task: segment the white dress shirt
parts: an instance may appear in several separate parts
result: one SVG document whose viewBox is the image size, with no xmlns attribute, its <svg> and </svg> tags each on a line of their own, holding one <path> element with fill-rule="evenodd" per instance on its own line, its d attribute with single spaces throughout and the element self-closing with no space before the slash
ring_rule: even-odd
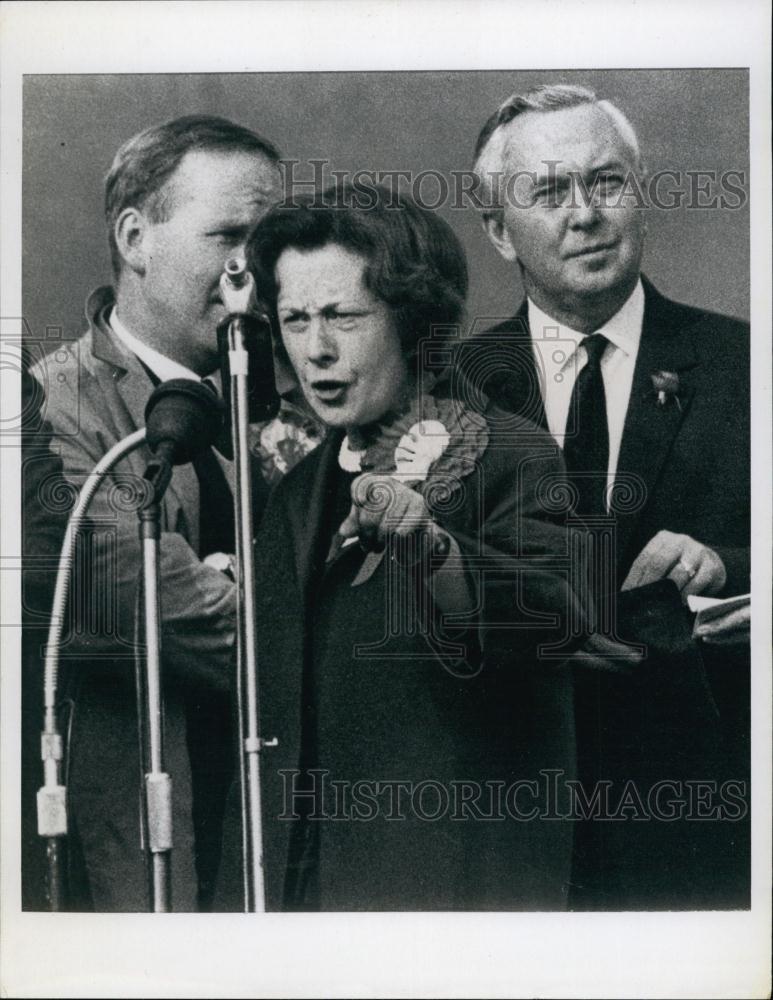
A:
<svg viewBox="0 0 773 1000">
<path fill-rule="evenodd" d="M 189 368 L 167 357 L 138 339 L 121 321 L 118 315 L 117 310 L 114 306 L 108 318 L 108 322 L 111 329 L 128 350 L 133 354 L 162 382 L 172 379 L 179 378 L 191 379 L 197 381 L 201 381 L 200 377 Z"/>
<path fill-rule="evenodd" d="M 532 343 L 549 430 L 556 441 L 562 447 L 574 383 L 579 373 L 587 362 L 587 350 L 579 345 L 585 336 L 549 316 L 528 299 L 528 318 Z M 601 368 L 606 400 L 609 440 L 608 482 L 613 482 L 616 474 L 620 448 L 642 328 L 644 309 L 644 291 L 640 280 L 623 306 L 609 321 L 593 333 L 602 334 L 609 342 L 601 361 Z"/>
</svg>

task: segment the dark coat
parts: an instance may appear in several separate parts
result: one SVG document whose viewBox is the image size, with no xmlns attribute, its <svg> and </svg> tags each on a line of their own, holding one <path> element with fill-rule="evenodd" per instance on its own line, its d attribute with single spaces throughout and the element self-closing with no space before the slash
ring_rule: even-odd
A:
<svg viewBox="0 0 773 1000">
<path fill-rule="evenodd" d="M 259 682 L 262 736 L 279 742 L 262 753 L 265 866 L 269 909 L 560 909 L 566 907 L 573 824 L 554 818 L 558 804 L 544 794 L 548 783 L 573 779 L 575 766 L 572 679 L 564 661 L 585 628 L 583 612 L 566 584 L 567 538 L 565 528 L 537 500 L 542 479 L 562 475 L 555 444 L 531 425 L 510 419 L 509 436 L 500 442 L 495 432 L 478 466 L 464 481 L 459 500 L 434 513 L 480 570 L 478 614 L 466 628 L 433 628 L 415 611 L 422 580 L 385 559 L 367 583 L 350 586 L 363 554 L 353 545 L 335 563 L 324 565 L 333 534 L 348 509 L 348 479 L 337 466 L 341 434 L 333 434 L 278 485 L 266 510 L 257 544 Z M 388 801 L 375 790 L 374 816 L 359 822 L 339 803 L 344 818 L 330 818 L 336 807 L 328 792 L 314 807 L 327 818 L 303 822 L 293 816 L 296 799 L 287 798 L 302 758 L 336 781 L 434 783 L 418 805 L 404 798 L 401 819 L 387 820 Z M 238 909 L 237 833 L 233 827 L 224 854 L 223 884 L 231 887 L 230 905 Z M 522 787 L 512 812 L 530 813 L 535 803 L 542 815 L 526 819 L 508 816 L 505 797 L 516 781 L 537 783 Z M 461 806 L 457 782 L 477 783 L 482 793 L 473 806 Z M 486 782 L 501 783 L 502 805 L 494 808 Z M 298 888 L 310 858 L 312 870 L 306 896 Z M 398 606 L 406 615 L 389 627 Z M 311 753 L 307 736 L 317 733 Z"/>
<path fill-rule="evenodd" d="M 660 529 L 688 534 L 718 551 L 728 571 L 726 594 L 744 593 L 749 589 L 750 473 L 749 324 L 670 301 L 643 278 L 645 297 L 643 328 L 618 462 L 617 479 L 629 481 L 635 494 L 617 516 L 617 577 L 621 583 L 637 555 Z M 525 302 L 513 318 L 460 345 L 455 359 L 459 373 L 479 384 L 494 403 L 547 429 L 539 378 L 533 355 Z M 657 371 L 676 372 L 679 378 L 678 405 L 672 400 L 658 407 L 651 377 Z"/>
<path fill-rule="evenodd" d="M 589 823 L 578 832 L 572 904 L 578 908 L 680 908 L 748 906 L 749 896 L 749 664 L 747 652 L 698 647 L 691 637 L 692 622 L 669 581 L 617 595 L 616 636 L 644 647 L 645 659 L 635 671 L 580 672 L 576 684 L 578 742 L 583 778 L 589 792 L 597 781 L 611 781 L 619 791 L 632 779 L 644 796 L 658 781 L 677 781 L 686 800 L 691 797 L 687 782 L 737 782 L 743 789 L 743 807 L 721 820 L 705 820 Z M 624 487 L 616 516 L 615 578 L 619 587 L 637 555 L 661 529 L 688 534 L 718 551 L 727 569 L 726 595 L 745 593 L 749 590 L 750 478 L 749 328 L 747 323 L 668 301 L 645 280 L 644 321 L 618 463 L 617 482 Z M 477 383 L 501 407 L 547 427 L 525 302 L 515 317 L 460 345 L 456 358 L 458 373 Z M 678 374 L 678 399 L 658 406 L 651 375 L 659 370 Z"/>
</svg>

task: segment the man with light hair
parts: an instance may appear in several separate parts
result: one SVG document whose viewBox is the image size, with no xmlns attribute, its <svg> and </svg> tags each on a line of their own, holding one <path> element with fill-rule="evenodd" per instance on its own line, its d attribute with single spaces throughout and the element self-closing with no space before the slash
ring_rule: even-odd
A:
<svg viewBox="0 0 773 1000">
<path fill-rule="evenodd" d="M 475 145 L 474 158 L 474 170 L 485 198 L 486 207 L 493 211 L 498 207 L 502 208 L 499 192 L 495 192 L 494 187 L 503 178 L 509 131 L 504 126 L 527 111 L 546 112 L 581 106 L 585 104 L 592 105 L 604 111 L 617 127 L 618 132 L 634 155 L 638 173 L 643 175 L 644 169 L 638 139 L 633 127 L 622 111 L 606 99 L 599 101 L 593 91 L 583 87 L 568 85 L 541 86 L 528 93 L 511 95 L 489 118 L 481 130 Z"/>
<path fill-rule="evenodd" d="M 625 683 L 612 669 L 605 677 L 577 674 L 577 727 L 587 793 L 614 773 L 640 782 L 685 777 L 739 779 L 748 794 L 748 606 L 717 618 L 700 632 L 701 647 L 691 638 L 692 621 L 682 604 L 692 595 L 724 597 L 748 592 L 750 525 L 748 324 L 665 299 L 640 272 L 647 227 L 646 176 L 636 133 L 623 112 L 585 87 L 557 84 L 510 96 L 485 123 L 474 149 L 483 227 L 495 251 L 518 268 L 527 297 L 515 317 L 462 344 L 456 361 L 499 404 L 548 429 L 562 448 L 577 514 L 611 538 L 598 598 L 602 604 L 618 589 L 616 639 L 647 641 L 647 666 Z M 748 905 L 748 828 L 716 823 L 696 854 L 695 823 L 683 828 L 684 840 L 661 841 L 662 829 L 630 851 L 631 823 L 618 839 L 589 822 L 591 844 L 580 845 L 571 897 L 577 907 L 633 906 Z"/>
<path fill-rule="evenodd" d="M 50 353 L 32 372 L 46 390 L 45 419 L 50 423 L 66 479 L 79 488 L 98 460 L 117 442 L 144 425 L 144 407 L 156 384 L 173 378 L 219 378 L 217 327 L 227 318 L 218 285 L 226 259 L 240 255 L 257 223 L 282 192 L 278 152 L 271 143 L 248 129 L 219 117 L 192 115 L 149 127 L 122 145 L 106 178 L 105 211 L 115 284 L 94 291 L 85 308 L 89 330 L 63 354 Z M 223 803 L 231 777 L 229 695 L 235 632 L 235 584 L 226 571 L 233 548 L 232 464 L 211 448 L 186 465 L 176 466 L 161 509 L 160 586 L 164 684 L 166 769 L 173 778 L 174 844 L 172 855 L 172 906 L 176 911 L 208 907 L 217 866 Z M 75 602 L 88 609 L 64 647 L 63 665 L 72 712 L 68 730 L 68 798 L 72 862 L 82 854 L 84 876 L 70 906 L 101 911 L 147 909 L 149 900 L 140 841 L 140 787 L 133 659 L 140 551 L 136 512 L 117 503 L 116 483 L 137 487 L 150 456 L 144 447 L 119 464 L 112 482 L 99 491 L 89 514 L 95 533 L 86 574 L 75 575 Z M 42 508 L 29 516 L 46 518 Z"/>
</svg>

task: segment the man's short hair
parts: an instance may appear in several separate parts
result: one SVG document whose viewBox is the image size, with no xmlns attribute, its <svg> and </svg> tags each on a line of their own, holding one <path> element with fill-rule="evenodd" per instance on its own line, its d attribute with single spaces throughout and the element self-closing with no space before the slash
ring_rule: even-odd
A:
<svg viewBox="0 0 773 1000">
<path fill-rule="evenodd" d="M 595 92 L 589 88 L 565 84 L 540 85 L 524 94 L 515 93 L 508 97 L 487 120 L 480 132 L 474 149 L 474 171 L 480 180 L 481 188 L 480 201 L 483 206 L 484 215 L 496 215 L 503 210 L 494 182 L 504 175 L 504 156 L 506 145 L 506 126 L 518 116 L 527 112 L 547 113 L 585 105 L 597 105 L 613 121 L 623 139 L 634 151 L 639 169 L 643 168 L 637 135 L 632 125 L 620 109 L 607 100 L 599 100 Z"/>
<path fill-rule="evenodd" d="M 404 193 L 397 197 L 383 186 L 367 188 L 368 207 L 361 205 L 362 192 L 345 183 L 314 196 L 291 199 L 271 210 L 260 222 L 247 245 L 247 264 L 255 275 L 257 294 L 269 311 L 273 326 L 278 331 L 276 308 L 278 291 L 274 271 L 279 256 L 290 247 L 304 252 L 335 244 L 365 259 L 364 283 L 370 292 L 391 309 L 406 357 L 414 355 L 420 339 L 431 334 L 441 339 L 454 337 L 454 327 L 462 320 L 469 278 L 464 249 L 449 224 L 434 212 L 420 206 Z"/>
<path fill-rule="evenodd" d="M 260 154 L 276 164 L 281 157 L 275 146 L 257 133 L 221 117 L 192 114 L 149 127 L 128 140 L 117 152 L 105 180 L 105 213 L 114 275 L 119 275 L 122 261 L 115 239 L 115 224 L 122 211 L 131 206 L 143 210 L 153 223 L 165 221 L 168 217 L 169 207 L 164 188 L 185 155 L 192 151 L 243 152 Z"/>
</svg>

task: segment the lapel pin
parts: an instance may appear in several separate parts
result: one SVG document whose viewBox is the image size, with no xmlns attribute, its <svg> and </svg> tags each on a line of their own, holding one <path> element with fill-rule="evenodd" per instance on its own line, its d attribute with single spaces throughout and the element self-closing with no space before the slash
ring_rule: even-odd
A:
<svg viewBox="0 0 773 1000">
<path fill-rule="evenodd" d="M 679 376 L 676 372 L 661 370 L 651 373 L 651 379 L 654 391 L 657 395 L 657 406 L 665 406 L 669 399 L 673 399 L 680 411 L 682 409 L 678 394 L 680 386 Z"/>
</svg>

